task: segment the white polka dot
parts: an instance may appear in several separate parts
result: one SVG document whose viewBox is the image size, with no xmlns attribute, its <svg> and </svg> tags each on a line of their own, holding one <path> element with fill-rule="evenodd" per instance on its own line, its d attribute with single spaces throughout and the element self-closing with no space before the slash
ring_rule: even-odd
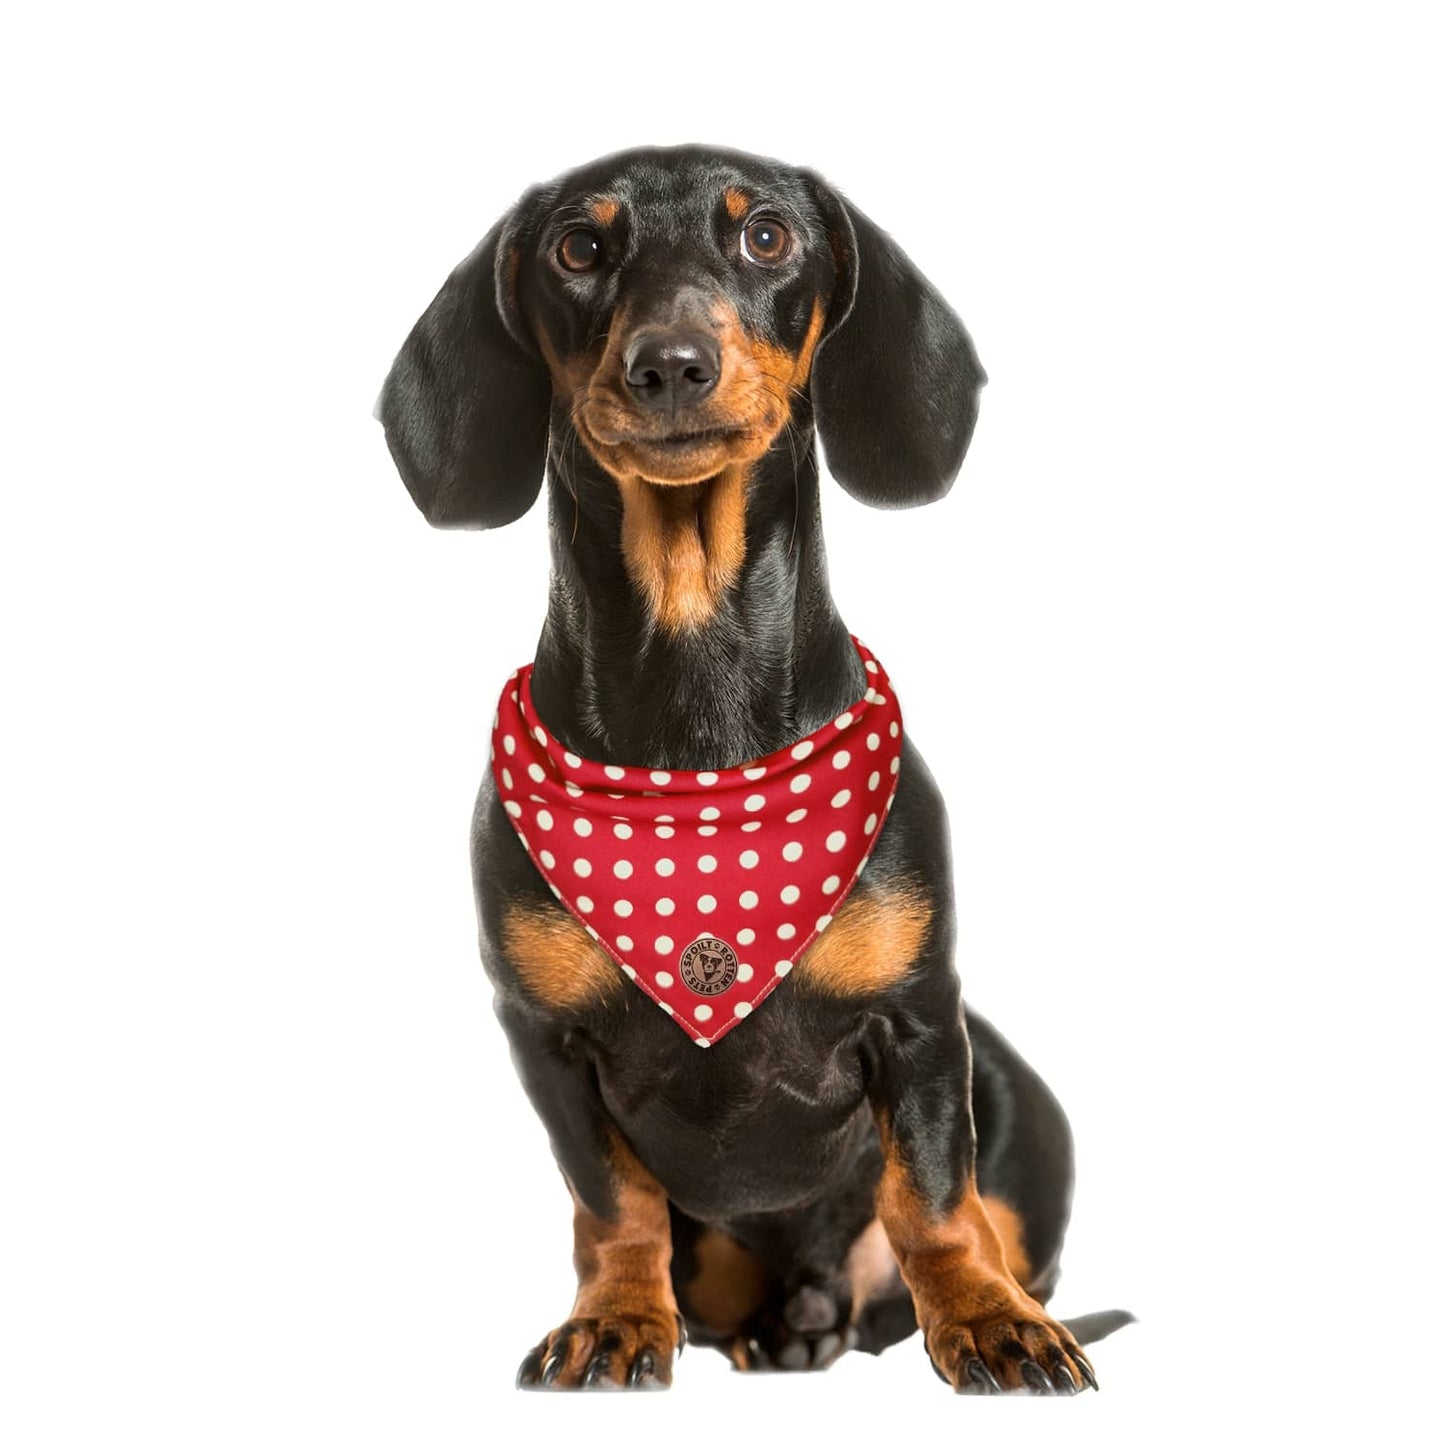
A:
<svg viewBox="0 0 1445 1445">
<path fill-rule="evenodd" d="M 542 849 L 539 854 L 540 859 L 545 868 L 551 869 L 556 866 L 556 860 L 554 855 L 547 849 Z"/>
<path fill-rule="evenodd" d="M 867 786 L 870 791 L 876 790 L 881 779 L 880 773 L 875 770 L 870 775 Z"/>
<path fill-rule="evenodd" d="M 676 905 L 673 899 L 666 897 L 662 897 L 657 899 L 654 906 L 657 913 L 662 916 L 671 916 L 675 911 Z"/>
<path fill-rule="evenodd" d="M 504 804 L 505 809 L 510 816 L 514 818 L 519 818 L 523 815 L 521 805 L 514 800 L 506 800 Z"/>
<path fill-rule="evenodd" d="M 581 761 L 579 756 L 570 751 L 564 751 L 564 759 L 568 766 L 575 768 L 580 767 Z"/>
<path fill-rule="evenodd" d="M 635 968 L 630 965 L 625 964 L 621 966 L 623 972 L 630 980 L 635 980 L 637 976 Z"/>
<path fill-rule="evenodd" d="M 870 686 L 865 694 L 864 701 L 870 704 L 874 704 L 881 703 L 883 699 L 881 694 Z"/>
<path fill-rule="evenodd" d="M 796 929 L 794 925 L 790 923 L 784 923 L 777 928 L 777 935 L 779 939 L 784 941 L 791 940 L 796 934 Z"/>
<path fill-rule="evenodd" d="M 553 894 L 560 900 L 562 896 L 560 889 L 555 883 L 549 883 L 549 886 Z"/>
<path fill-rule="evenodd" d="M 715 785 L 718 780 L 718 775 L 716 772 L 706 771 L 700 772 L 697 776 L 697 782 L 702 786 L 706 787 Z"/>
<path fill-rule="evenodd" d="M 891 737 L 896 738 L 899 736 L 899 725 L 896 720 L 889 723 L 889 732 Z"/>
<path fill-rule="evenodd" d="M 743 777 L 748 781 L 755 781 L 763 777 L 767 771 L 765 766 L 755 766 L 743 770 Z"/>
<path fill-rule="evenodd" d="M 780 891 L 780 899 L 785 904 L 792 904 L 797 902 L 800 896 L 800 890 L 798 886 L 789 884 Z"/>
<path fill-rule="evenodd" d="M 735 1005 L 733 1011 L 736 1018 L 745 1018 L 752 1012 L 752 1005 L 745 1001 L 740 1001 Z"/>
<path fill-rule="evenodd" d="M 621 951 L 630 951 L 634 946 L 633 940 L 628 935 L 618 935 L 616 939 L 617 948 Z"/>
<path fill-rule="evenodd" d="M 745 799 L 744 806 L 745 811 L 752 812 L 758 812 L 765 806 L 765 800 L 761 794 L 752 794 Z"/>
<path fill-rule="evenodd" d="M 718 831 L 717 827 L 712 825 L 703 825 L 697 829 L 700 836 L 707 837 L 711 837 L 716 835 Z"/>
<path fill-rule="evenodd" d="M 544 781 L 546 777 L 546 772 L 541 766 L 535 763 L 528 764 L 527 771 L 532 780 L 539 783 Z"/>
<path fill-rule="evenodd" d="M 675 871 L 675 864 L 673 860 L 669 858 L 661 858 L 656 861 L 654 865 L 656 873 L 662 877 L 667 877 L 672 876 Z"/>
<path fill-rule="evenodd" d="M 880 745 L 881 741 L 877 733 L 869 733 L 866 740 L 866 745 L 869 750 L 876 750 Z"/>
<path fill-rule="evenodd" d="M 661 1010 L 669 1016 L 673 1015 L 674 1011 L 671 1005 L 665 1001 L 659 999 L 658 1003 Z"/>
<path fill-rule="evenodd" d="M 579 857 L 573 861 L 573 871 L 580 877 L 587 877 L 591 875 L 592 871 L 592 866 L 589 860 L 585 858 Z"/>
<path fill-rule="evenodd" d="M 790 784 L 790 790 L 796 794 L 800 794 L 805 791 L 811 784 L 811 775 L 804 773 L 793 778 Z"/>
<path fill-rule="evenodd" d="M 514 786 L 513 779 L 509 769 L 504 766 L 501 770 L 501 775 L 504 787 L 510 791 Z"/>
<path fill-rule="evenodd" d="M 876 661 L 870 659 L 865 662 L 865 669 L 871 674 L 877 674 L 879 669 Z"/>
<path fill-rule="evenodd" d="M 515 738 L 510 733 L 503 736 L 503 743 L 504 749 L 509 756 L 515 754 L 516 744 Z"/>
<path fill-rule="evenodd" d="M 754 930 L 747 928 L 741 928 L 736 935 L 736 940 L 739 945 L 746 946 L 752 944 L 756 937 Z M 748 968 L 747 978 L 751 978 L 751 968 L 747 965 L 739 965 L 739 977 L 746 981 L 742 972 L 742 968 Z"/>
<path fill-rule="evenodd" d="M 583 793 L 583 789 L 570 781 L 564 783 L 565 791 L 572 797 L 580 797 Z"/>
<path fill-rule="evenodd" d="M 841 830 L 835 830 L 830 833 L 825 841 L 826 848 L 831 852 L 839 852 L 846 844 L 846 834 Z"/>
<path fill-rule="evenodd" d="M 713 1011 L 710 1005 L 704 1003 L 696 1006 L 694 1010 L 694 1016 L 697 1021 L 702 1022 L 706 1022 L 712 1018 Z"/>
<path fill-rule="evenodd" d="M 816 931 L 821 932 L 832 922 L 832 915 L 823 915 L 816 920 L 815 927 Z"/>
<path fill-rule="evenodd" d="M 699 815 L 704 821 L 714 821 L 720 817 L 720 809 L 714 806 L 710 806 L 702 809 Z"/>
<path fill-rule="evenodd" d="M 782 855 L 785 860 L 791 862 L 797 861 L 803 854 L 803 845 L 795 839 L 783 846 Z"/>
<path fill-rule="evenodd" d="M 655 940 L 654 948 L 660 954 L 665 954 L 669 953 L 673 950 L 674 944 L 672 939 L 665 935 L 660 935 Z"/>
<path fill-rule="evenodd" d="M 836 718 L 834 724 L 837 729 L 843 729 L 849 726 L 853 720 L 850 713 L 843 713 Z"/>
<path fill-rule="evenodd" d="M 539 809 L 536 816 L 537 825 L 544 830 L 549 831 L 553 828 L 553 819 L 551 813 L 544 809 Z"/>
<path fill-rule="evenodd" d="M 590 820 L 584 817 L 579 817 L 574 820 L 573 825 L 574 831 L 578 836 L 585 837 L 591 836 L 593 832 L 593 825 Z"/>
<path fill-rule="evenodd" d="M 614 912 L 620 917 L 629 917 L 633 912 L 633 905 L 628 899 L 619 899 L 614 902 L 613 907 Z"/>
<path fill-rule="evenodd" d="M 840 749 L 833 756 L 833 767 L 840 770 L 848 766 L 851 760 L 851 756 L 846 749 Z"/>
<path fill-rule="evenodd" d="M 674 816 L 670 814 L 657 814 L 653 821 L 657 823 L 671 823 L 675 822 Z"/>
<path fill-rule="evenodd" d="M 890 767 L 890 772 L 895 775 L 899 772 L 900 766 L 900 758 L 896 756 L 891 760 Z"/>
<path fill-rule="evenodd" d="M 786 818 L 786 821 L 791 824 L 795 824 L 805 818 L 808 812 L 807 808 L 798 808 L 789 813 Z"/>
<path fill-rule="evenodd" d="M 750 849 L 742 852 L 739 856 L 739 863 L 745 869 L 751 869 L 757 866 L 760 860 L 760 855 L 755 851 Z"/>
<path fill-rule="evenodd" d="M 613 827 L 614 836 L 620 840 L 626 840 L 632 837 L 633 831 L 630 825 L 624 822 L 616 822 Z"/>
<path fill-rule="evenodd" d="M 580 912 L 587 913 L 592 912 L 595 906 L 592 899 L 585 895 L 578 895 L 575 901 Z"/>
<path fill-rule="evenodd" d="M 831 875 L 824 880 L 822 886 L 822 890 L 825 894 L 830 895 L 836 892 L 842 884 L 839 875 Z"/>
<path fill-rule="evenodd" d="M 700 912 L 705 914 L 709 914 L 715 910 L 717 905 L 717 900 L 713 895 L 707 894 L 702 894 L 697 901 L 697 907 Z"/>
<path fill-rule="evenodd" d="M 851 799 L 851 791 L 847 789 L 842 789 L 834 795 L 831 801 L 831 806 L 835 808 L 840 808 L 846 805 Z"/>
<path fill-rule="evenodd" d="M 810 755 L 814 749 L 813 741 L 805 739 L 791 748 L 791 756 L 796 760 L 801 761 Z"/>
<path fill-rule="evenodd" d="M 703 854 L 698 858 L 697 863 L 699 870 L 705 873 L 712 873 L 717 867 L 717 860 L 713 855 L 707 854 Z"/>
<path fill-rule="evenodd" d="M 604 772 L 607 777 L 613 780 L 621 780 L 625 775 L 625 769 L 619 766 L 613 765 L 608 765 L 604 767 Z"/>
<path fill-rule="evenodd" d="M 614 876 L 620 879 L 626 879 L 632 876 L 633 870 L 633 866 L 629 860 L 621 859 L 614 863 L 613 868 Z"/>
<path fill-rule="evenodd" d="M 763 825 L 761 821 L 753 821 L 742 824 L 740 831 L 750 833 L 759 831 Z"/>
<path fill-rule="evenodd" d="M 675 828 L 669 825 L 660 825 L 655 828 L 655 833 L 657 837 L 664 840 L 672 838 L 675 834 Z"/>
<path fill-rule="evenodd" d="M 533 735 L 538 743 L 545 747 L 548 740 L 547 735 L 543 727 L 538 725 L 533 728 Z"/>
<path fill-rule="evenodd" d="M 775 963 L 774 968 L 775 974 L 780 977 L 786 976 L 792 969 L 792 962 L 787 960 L 783 960 Z"/>
<path fill-rule="evenodd" d="M 751 890 L 746 890 L 739 895 L 739 906 L 746 910 L 750 910 L 756 907 L 759 901 L 757 893 Z"/>
<path fill-rule="evenodd" d="M 674 981 L 673 976 L 669 973 L 665 971 L 660 971 L 655 974 L 655 982 L 658 987 L 664 989 L 672 988 Z"/>
<path fill-rule="evenodd" d="M 752 966 L 746 963 L 739 963 L 736 977 L 738 982 L 745 983 L 751 981 L 754 972 Z M 750 933 L 749 941 L 751 941 L 751 931 L 747 930 L 741 931 Z M 742 942 L 741 932 L 739 935 L 739 942 Z"/>
<path fill-rule="evenodd" d="M 655 770 L 650 773 L 650 778 L 653 783 L 660 787 L 664 787 L 671 783 L 671 774 L 663 770 Z"/>
<path fill-rule="evenodd" d="M 700 1048 L 706 1049 L 710 1047 L 710 1040 L 703 1038 L 699 1038 L 694 1041 Z"/>
<path fill-rule="evenodd" d="M 869 815 L 865 822 L 864 829 L 865 835 L 871 835 L 876 827 L 878 814 L 874 813 Z"/>
</svg>

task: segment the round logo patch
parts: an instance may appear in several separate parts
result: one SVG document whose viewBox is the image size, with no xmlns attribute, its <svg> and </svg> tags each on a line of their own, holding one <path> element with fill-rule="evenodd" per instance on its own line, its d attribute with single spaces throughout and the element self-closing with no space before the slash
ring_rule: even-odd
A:
<svg viewBox="0 0 1445 1445">
<path fill-rule="evenodd" d="M 681 955 L 679 971 L 684 982 L 693 992 L 707 996 L 714 996 L 726 990 L 734 981 L 737 975 L 739 963 L 737 956 L 731 947 L 721 939 L 705 935 L 688 945 Z"/>
</svg>

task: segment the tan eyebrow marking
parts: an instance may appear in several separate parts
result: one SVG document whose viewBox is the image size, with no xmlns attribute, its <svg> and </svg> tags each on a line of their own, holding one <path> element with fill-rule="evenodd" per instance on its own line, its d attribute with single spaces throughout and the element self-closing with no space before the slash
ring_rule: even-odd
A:
<svg viewBox="0 0 1445 1445">
<path fill-rule="evenodd" d="M 592 202 L 590 209 L 592 216 L 603 226 L 611 225 L 620 210 L 620 201 L 614 197 L 600 197 Z"/>
<path fill-rule="evenodd" d="M 724 204 L 730 217 L 734 220 L 741 220 L 748 210 L 750 205 L 749 198 L 741 191 L 730 186 L 723 193 Z"/>
</svg>

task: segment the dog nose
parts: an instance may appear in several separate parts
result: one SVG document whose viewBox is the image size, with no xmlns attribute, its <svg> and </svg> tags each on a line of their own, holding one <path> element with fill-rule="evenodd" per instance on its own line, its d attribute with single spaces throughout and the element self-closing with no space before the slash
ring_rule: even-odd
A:
<svg viewBox="0 0 1445 1445">
<path fill-rule="evenodd" d="M 653 410 L 672 411 L 698 403 L 711 393 L 717 384 L 721 362 L 719 347 L 714 339 L 701 332 L 670 330 L 648 333 L 634 340 L 625 354 L 625 377 L 629 390 L 640 404 Z"/>
</svg>

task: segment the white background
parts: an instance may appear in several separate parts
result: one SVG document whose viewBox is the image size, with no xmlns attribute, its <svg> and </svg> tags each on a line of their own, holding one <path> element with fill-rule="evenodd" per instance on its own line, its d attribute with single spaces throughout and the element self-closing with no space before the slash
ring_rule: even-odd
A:
<svg viewBox="0 0 1445 1445">
<path fill-rule="evenodd" d="M 1421 6 L 917 6 L 637 7 L 506 7 L 60 7 L 7 26 L 5 60 L 3 681 L 3 989 L 0 1012 L 0 1434 L 7 1440 L 465 1441 L 532 1433 L 646 1440 L 993 1430 L 1008 1438 L 1156 1440 L 1402 1413 L 1439 1390 L 1431 1295 L 1439 1225 L 1427 1186 L 1440 1138 L 1435 1048 L 1441 956 L 1441 269 L 1439 60 Z M 495 690 L 534 645 L 546 587 L 542 511 L 491 535 L 431 533 L 397 481 L 370 408 L 393 352 L 446 273 L 524 186 L 615 147 L 699 138 L 820 167 L 906 246 L 966 318 L 992 378 L 965 473 L 946 502 L 914 513 L 872 514 L 828 486 L 824 521 L 843 616 L 885 661 L 952 807 L 965 986 L 1062 1095 L 1077 1130 L 1080 1181 L 1059 1311 L 1130 1306 L 1142 1323 L 1093 1350 L 1104 1392 L 1069 1403 L 954 1400 L 931 1374 L 917 1341 L 815 1378 L 745 1379 L 689 1350 L 670 1396 L 622 1401 L 514 1395 L 516 1361 L 570 1304 L 569 1203 L 511 1070 L 475 952 L 465 833 Z"/>
</svg>

